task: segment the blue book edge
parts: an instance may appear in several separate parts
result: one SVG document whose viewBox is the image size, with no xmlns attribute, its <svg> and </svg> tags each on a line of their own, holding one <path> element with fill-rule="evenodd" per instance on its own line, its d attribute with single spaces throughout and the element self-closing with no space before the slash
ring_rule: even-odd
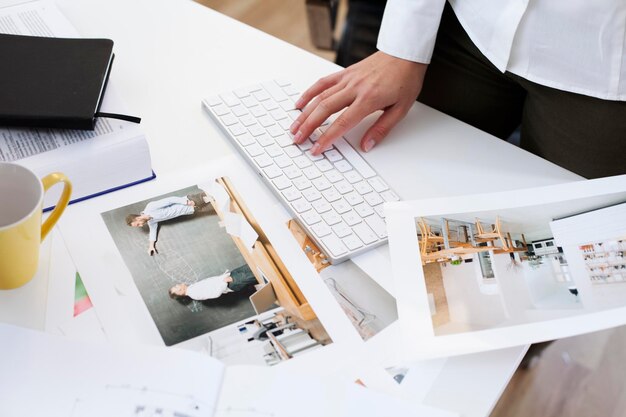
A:
<svg viewBox="0 0 626 417">
<path fill-rule="evenodd" d="M 150 181 L 156 178 L 156 175 L 154 171 L 152 171 L 152 175 L 148 177 L 129 183 L 125 184 L 105 190 L 101 191 L 79 198 L 69 201 L 69 205 L 83 201 L 103 195 L 113 192 L 136 185 Z M 52 210 L 55 206 L 44 208 L 43 212 L 47 212 Z"/>
</svg>

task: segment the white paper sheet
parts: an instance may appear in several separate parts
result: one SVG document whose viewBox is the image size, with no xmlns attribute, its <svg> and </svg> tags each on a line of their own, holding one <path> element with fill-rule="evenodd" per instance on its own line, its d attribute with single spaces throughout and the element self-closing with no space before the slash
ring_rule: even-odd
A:
<svg viewBox="0 0 626 417">
<path fill-rule="evenodd" d="M 241 239 L 248 250 L 250 252 L 256 241 L 257 241 L 258 235 L 251 226 L 241 214 L 229 212 L 225 212 L 224 217 L 224 223 L 227 231 L 230 235 L 235 236 Z"/>
</svg>

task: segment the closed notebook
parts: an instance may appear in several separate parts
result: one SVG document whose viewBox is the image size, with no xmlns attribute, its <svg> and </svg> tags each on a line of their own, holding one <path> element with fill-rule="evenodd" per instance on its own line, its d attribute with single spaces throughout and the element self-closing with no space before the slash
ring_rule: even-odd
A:
<svg viewBox="0 0 626 417">
<path fill-rule="evenodd" d="M 113 41 L 106 39 L 73 39 L 40 37 L 0 34 L 0 126 L 46 127 L 93 130 L 106 85 L 113 58 Z"/>
</svg>

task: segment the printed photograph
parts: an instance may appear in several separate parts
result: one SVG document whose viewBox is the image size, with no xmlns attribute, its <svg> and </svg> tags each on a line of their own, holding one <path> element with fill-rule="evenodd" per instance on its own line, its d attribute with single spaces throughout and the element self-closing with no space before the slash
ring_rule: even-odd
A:
<svg viewBox="0 0 626 417">
<path fill-rule="evenodd" d="M 316 245 L 307 235 L 304 230 L 294 219 L 288 221 L 287 226 L 303 251 L 318 273 L 326 286 L 364 342 L 377 334 L 398 319 L 396 299 L 377 283 L 377 282 L 355 263 L 350 260 L 332 266 Z"/>
<path fill-rule="evenodd" d="M 626 305 L 626 202 L 605 207 L 592 199 L 497 210 L 420 217 L 415 219 L 423 277 L 435 336 L 504 327 L 572 316 Z"/>
<path fill-rule="evenodd" d="M 102 213 L 102 217 L 165 344 L 173 345 L 207 334 L 208 348 L 217 358 L 236 357 L 238 362 L 271 365 L 332 342 L 293 279 L 227 177 L 205 184 L 192 186 Z"/>
</svg>

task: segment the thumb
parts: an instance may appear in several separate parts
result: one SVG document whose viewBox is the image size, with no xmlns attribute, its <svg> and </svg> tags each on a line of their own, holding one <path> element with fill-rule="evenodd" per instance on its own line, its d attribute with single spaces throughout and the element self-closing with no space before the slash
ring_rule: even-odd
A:
<svg viewBox="0 0 626 417">
<path fill-rule="evenodd" d="M 366 152 L 368 152 L 375 146 L 382 141 L 395 126 L 406 114 L 408 110 L 404 110 L 400 105 L 396 104 L 385 110 L 381 116 L 376 121 L 366 132 L 362 138 L 360 144 L 361 149 Z"/>
</svg>

